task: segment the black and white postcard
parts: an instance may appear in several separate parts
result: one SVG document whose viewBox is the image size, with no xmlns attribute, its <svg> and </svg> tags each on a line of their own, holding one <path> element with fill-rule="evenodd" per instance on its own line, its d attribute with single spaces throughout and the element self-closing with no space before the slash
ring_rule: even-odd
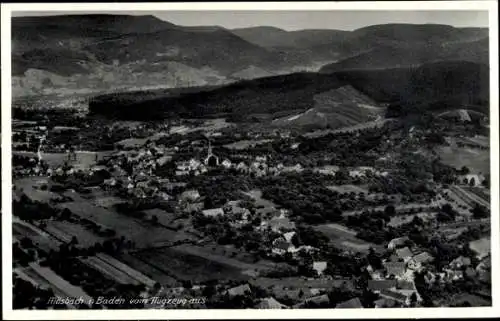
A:
<svg viewBox="0 0 500 321">
<path fill-rule="evenodd" d="M 2 4 L 2 193 L 3 305 L 8 319 L 69 319 L 330 318 L 499 316 L 499 256 L 498 113 L 498 22 L 496 1 L 435 2 L 199 3 Z"/>
</svg>

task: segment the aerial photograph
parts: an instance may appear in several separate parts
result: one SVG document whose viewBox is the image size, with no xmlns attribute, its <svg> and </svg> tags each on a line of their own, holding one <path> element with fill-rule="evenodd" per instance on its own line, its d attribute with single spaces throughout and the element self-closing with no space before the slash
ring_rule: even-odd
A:
<svg viewBox="0 0 500 321">
<path fill-rule="evenodd" d="M 456 307 L 492 307 L 490 195 L 490 49 L 488 11 L 159 11 L 151 12 L 136 11 L 94 12 L 11 12 L 12 243 L 12 310 L 118 309 L 346 309 Z"/>
</svg>

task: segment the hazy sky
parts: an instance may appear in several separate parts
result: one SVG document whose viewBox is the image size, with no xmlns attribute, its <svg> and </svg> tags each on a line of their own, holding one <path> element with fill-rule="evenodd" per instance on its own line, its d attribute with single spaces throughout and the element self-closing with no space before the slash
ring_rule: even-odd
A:
<svg viewBox="0 0 500 321">
<path fill-rule="evenodd" d="M 125 11 L 105 12 L 64 12 L 68 14 L 102 13 L 129 14 L 137 15 L 152 14 L 161 19 L 180 25 L 190 26 L 205 25 L 217 25 L 228 28 L 236 28 L 256 26 L 273 26 L 287 30 L 312 29 L 331 29 L 352 30 L 369 25 L 389 23 L 409 23 L 422 24 L 426 23 L 445 24 L 460 27 L 488 27 L 488 11 L 353 11 L 349 11 L 157 11 L 153 12 L 145 11 L 129 12 Z M 38 13 L 30 12 L 24 12 L 17 14 L 13 13 L 13 16 L 33 16 L 62 14 L 51 12 Z"/>
</svg>

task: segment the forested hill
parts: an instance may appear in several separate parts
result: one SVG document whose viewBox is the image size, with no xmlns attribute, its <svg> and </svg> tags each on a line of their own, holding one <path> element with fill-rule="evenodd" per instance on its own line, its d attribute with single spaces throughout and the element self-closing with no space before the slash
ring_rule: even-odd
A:
<svg viewBox="0 0 500 321">
<path fill-rule="evenodd" d="M 169 117 L 212 117 L 216 115 L 227 116 L 234 121 L 244 121 L 256 116 L 266 115 L 270 118 L 277 117 L 291 111 L 304 111 L 314 106 L 314 95 L 344 86 L 348 84 L 376 101 L 390 104 L 395 111 L 407 113 L 419 112 L 423 109 L 460 108 L 464 105 L 476 106 L 479 111 L 488 113 L 489 74 L 487 65 L 458 61 L 426 64 L 420 67 L 398 68 L 382 70 L 357 70 L 332 73 L 299 73 L 242 81 L 227 86 L 191 88 L 144 92 L 127 93 L 97 96 L 90 101 L 90 109 L 92 113 L 116 118 L 137 119 L 155 119 Z"/>
</svg>

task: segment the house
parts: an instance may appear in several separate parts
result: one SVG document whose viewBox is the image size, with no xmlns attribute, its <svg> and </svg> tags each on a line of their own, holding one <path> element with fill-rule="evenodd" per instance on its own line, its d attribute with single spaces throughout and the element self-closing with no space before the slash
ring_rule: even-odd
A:
<svg viewBox="0 0 500 321">
<path fill-rule="evenodd" d="M 204 209 L 204 203 L 202 202 L 199 202 L 195 203 L 187 203 L 184 207 L 183 211 L 187 213 L 199 212 L 200 211 Z"/>
<path fill-rule="evenodd" d="M 396 307 L 398 303 L 395 301 L 391 299 L 387 298 L 382 298 L 375 301 L 374 302 L 374 307 L 377 308 L 391 308 Z"/>
<path fill-rule="evenodd" d="M 426 271 L 428 272 L 424 275 L 424 279 L 426 283 L 426 284 L 430 285 L 434 283 L 436 281 L 436 277 L 435 274 L 429 271 Z"/>
<path fill-rule="evenodd" d="M 180 200 L 184 202 L 193 202 L 197 200 L 201 197 L 199 192 L 196 190 L 185 190 L 180 196 Z"/>
<path fill-rule="evenodd" d="M 284 233 L 283 236 L 287 242 L 292 242 L 293 236 L 297 233 L 294 231 L 289 231 L 291 232 Z"/>
<path fill-rule="evenodd" d="M 163 166 L 164 165 L 170 161 L 172 160 L 172 156 L 168 155 L 164 156 L 163 156 L 157 159 L 156 162 L 159 166 Z"/>
<path fill-rule="evenodd" d="M 469 174 L 465 175 L 460 175 L 458 178 L 459 182 L 469 185 L 472 183 L 473 186 L 481 186 L 481 185 L 485 179 L 485 176 L 481 174 Z"/>
<path fill-rule="evenodd" d="M 480 280 L 484 282 L 491 282 L 491 256 L 488 256 L 481 262 L 476 266 L 476 271 Z"/>
<path fill-rule="evenodd" d="M 232 164 L 232 162 L 228 159 L 224 159 L 224 161 L 220 164 L 227 169 L 231 168 Z"/>
<path fill-rule="evenodd" d="M 363 306 L 361 303 L 360 299 L 357 297 L 344 302 L 337 304 L 335 308 L 342 308 L 355 309 L 363 308 Z"/>
<path fill-rule="evenodd" d="M 187 170 L 176 170 L 175 173 L 176 176 L 182 176 L 189 175 L 189 171 Z"/>
<path fill-rule="evenodd" d="M 489 237 L 487 239 L 486 237 L 478 240 L 472 241 L 469 244 L 469 248 L 476 253 L 476 257 L 480 260 L 489 255 L 491 250 L 490 245 L 491 247 L 491 241 Z"/>
<path fill-rule="evenodd" d="M 388 277 L 389 276 L 393 275 L 397 278 L 403 278 L 405 274 L 406 268 L 406 266 L 404 262 L 384 262 L 383 265 L 387 272 Z"/>
<path fill-rule="evenodd" d="M 379 295 L 383 298 L 389 299 L 397 302 L 404 305 L 410 305 L 410 298 L 405 295 L 395 291 L 385 289 L 380 291 Z"/>
<path fill-rule="evenodd" d="M 227 291 L 228 295 L 232 297 L 240 295 L 244 295 L 252 292 L 250 286 L 247 284 L 243 284 L 229 289 Z"/>
<path fill-rule="evenodd" d="M 307 298 L 305 302 L 308 303 L 312 303 L 318 305 L 323 304 L 327 304 L 331 301 L 330 300 L 327 294 L 325 294 L 323 295 L 316 296 L 309 298 Z"/>
<path fill-rule="evenodd" d="M 372 290 L 373 292 L 377 293 L 384 289 L 388 289 L 395 288 L 397 284 L 397 280 L 368 280 L 368 289 Z"/>
<path fill-rule="evenodd" d="M 477 273 L 476 274 L 476 270 L 473 269 L 473 268 L 469 266 L 469 267 L 466 268 L 465 272 L 465 276 L 469 278 L 473 278 L 476 277 Z"/>
<path fill-rule="evenodd" d="M 435 259 L 427 252 L 423 252 L 419 254 L 412 257 L 410 261 L 408 263 L 408 267 L 413 270 L 419 270 L 425 264 L 433 261 Z"/>
<path fill-rule="evenodd" d="M 238 165 L 236 167 L 237 170 L 243 172 L 247 173 L 249 169 L 248 165 L 244 164 L 246 163 L 242 161 L 243 162 L 238 163 Z"/>
<path fill-rule="evenodd" d="M 461 256 L 459 256 L 451 262 L 450 263 L 449 265 L 450 269 L 454 269 L 455 270 L 460 269 L 463 267 L 469 267 L 471 264 L 471 259 L 467 257 Z"/>
<path fill-rule="evenodd" d="M 319 261 L 321 262 L 313 262 L 313 266 L 312 268 L 316 271 L 318 275 L 322 275 L 325 270 L 326 270 L 327 266 L 327 262 L 323 261 Z"/>
<path fill-rule="evenodd" d="M 406 263 L 407 262 L 413 257 L 413 253 L 411 251 L 408 247 L 403 247 L 405 248 L 396 249 L 395 254 Z"/>
<path fill-rule="evenodd" d="M 272 297 L 268 297 L 270 298 L 265 298 L 260 301 L 261 302 L 254 307 L 257 309 L 285 309 L 289 307 L 281 303 L 274 298 Z"/>
<path fill-rule="evenodd" d="M 273 243 L 272 253 L 280 255 L 284 255 L 285 253 L 290 252 L 294 249 L 294 247 L 291 243 L 287 242 L 283 239 L 281 238 L 277 238 Z"/>
<path fill-rule="evenodd" d="M 204 210 L 203 209 L 202 214 L 207 217 L 213 217 L 222 216 L 225 214 L 222 208 L 213 208 L 215 209 L 210 209 Z"/>
<path fill-rule="evenodd" d="M 396 248 L 404 245 L 407 240 L 408 242 L 409 238 L 405 236 L 405 237 L 396 238 L 391 240 L 388 245 L 388 249 L 392 250 Z"/>
<path fill-rule="evenodd" d="M 463 279 L 464 275 L 463 271 L 459 270 L 445 269 L 444 270 L 446 274 L 446 278 L 451 281 L 457 281 Z"/>
<path fill-rule="evenodd" d="M 283 230 L 291 230 L 295 229 L 295 223 L 289 220 L 288 218 L 284 217 L 273 217 L 272 219 L 268 221 L 268 224 L 274 232 L 279 232 Z"/>
<path fill-rule="evenodd" d="M 369 272 L 372 279 L 375 280 L 382 280 L 386 279 L 384 277 L 385 274 L 383 269 L 379 269 L 377 270 L 373 270 L 370 272 Z"/>
</svg>

